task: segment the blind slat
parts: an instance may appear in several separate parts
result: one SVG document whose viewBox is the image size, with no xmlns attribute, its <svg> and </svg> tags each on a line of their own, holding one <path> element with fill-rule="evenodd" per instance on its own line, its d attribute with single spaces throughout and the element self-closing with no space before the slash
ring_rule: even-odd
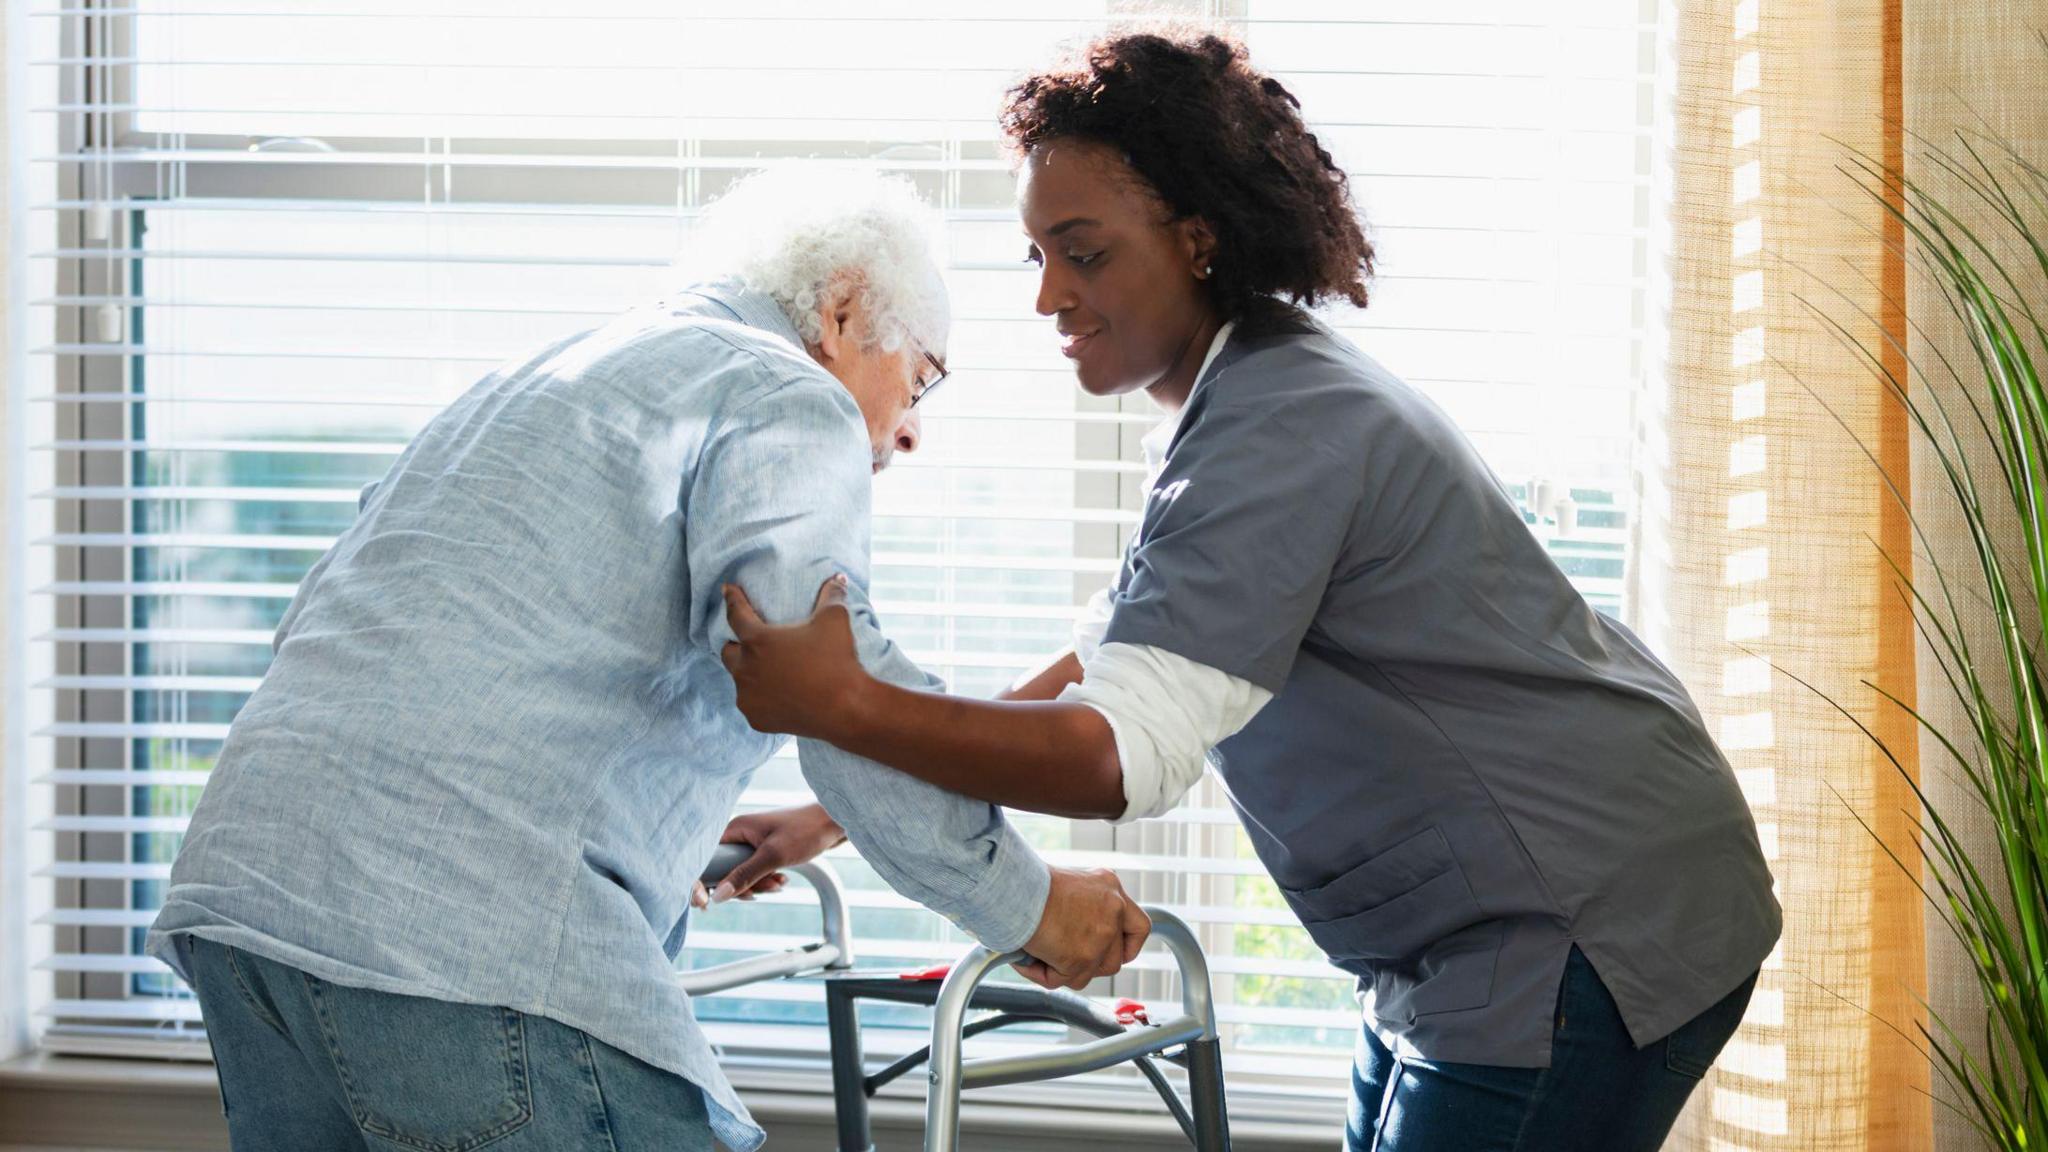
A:
<svg viewBox="0 0 2048 1152">
<path fill-rule="evenodd" d="M 43 1017 L 89 1020 L 148 1020 L 198 1023 L 202 1020 L 197 1000 L 181 998 L 153 997 L 132 999 L 86 1000 L 61 999 L 48 1002 L 37 1014 Z"/>
<path fill-rule="evenodd" d="M 1329 15 L 1311 17 L 1257 16 L 1235 21 L 1247 27 L 1506 29 L 1510 30 L 1601 29 L 1632 29 L 1640 26 L 1637 21 L 1576 18 L 1540 22 L 1482 17 L 1444 19 L 1425 9 L 1410 18 L 1351 18 Z M 382 12 L 367 8 L 292 10 L 288 12 L 225 8 L 220 9 L 178 8 L 177 15 L 189 17 L 288 17 L 296 21 L 307 16 L 350 19 L 394 19 L 412 23 L 427 20 L 503 20 L 501 15 L 456 9 L 408 8 Z M 691 23 L 774 25 L 801 24 L 908 25 L 930 24 L 931 18 L 875 13 L 839 13 L 778 14 L 726 13 L 681 18 Z M 1075 13 L 1039 16 L 1016 12 L 974 15 L 967 9 L 945 16 L 945 23 L 968 27 L 991 25 L 1086 29 L 1128 18 L 1116 15 L 1097 16 Z M 573 14 L 526 11 L 511 18 L 517 21 L 581 23 L 639 22 L 672 25 L 680 18 L 675 14 L 590 11 L 586 9 Z M 142 15 L 163 18 L 163 9 L 112 6 L 104 8 L 37 9 L 30 16 L 82 18 Z"/>
<path fill-rule="evenodd" d="M 1266 873 L 1257 861 L 1226 858 L 1196 858 L 1051 849 L 1041 853 L 1051 865 L 1067 867 L 1111 867 L 1130 873 L 1263 877 Z M 183 832 L 190 820 L 186 816 L 52 816 L 36 824 L 37 830 L 63 832 Z M 870 891 L 848 895 L 853 906 L 912 908 L 915 904 L 892 892 Z M 768 904 L 810 904 L 812 897 L 802 890 L 763 895 L 757 899 Z M 1196 906 L 1196 915 L 1211 918 L 1221 913 L 1239 911 L 1215 906 Z"/>
<path fill-rule="evenodd" d="M 329 117 L 344 121 L 433 121 L 501 123 L 542 122 L 553 125 L 597 124 L 609 127 L 631 125 L 663 128 L 669 131 L 636 139 L 659 139 L 661 135 L 672 136 L 678 123 L 702 126 L 816 123 L 815 117 L 768 112 L 710 112 L 681 116 L 671 113 L 553 111 L 530 115 L 457 108 L 419 109 L 384 107 L 369 111 L 313 106 L 242 107 L 185 105 L 152 107 L 116 102 L 97 104 L 52 101 L 31 105 L 31 113 L 84 115 L 142 111 L 175 116 L 290 116 Z M 1543 128 L 1534 125 L 1475 121 L 1423 123 L 1390 119 L 1318 119 L 1319 129 L 1426 129 L 1505 136 L 1543 134 Z M 891 115 L 863 112 L 849 121 L 863 125 L 966 128 L 957 134 L 966 139 L 986 139 L 987 116 L 935 109 L 923 115 Z M 1637 129 L 1595 127 L 1576 130 L 1589 135 L 1635 135 Z M 371 132 L 369 136 L 388 136 L 389 132 Z"/>
<path fill-rule="evenodd" d="M 40 738 L 65 739 L 73 738 L 84 739 L 154 737 L 200 741 L 226 740 L 229 725 L 164 722 L 60 722 L 44 725 L 31 734 Z M 184 828 L 183 817 L 59 817 L 49 827 L 56 830 L 146 830 L 179 831 Z M 105 828 L 82 826 L 73 827 L 64 821 L 114 821 Z M 149 820 L 149 824 L 130 827 L 122 822 L 131 820 Z"/>
<path fill-rule="evenodd" d="M 66 596 L 137 596 L 272 600 L 290 600 L 296 593 L 299 585 L 287 583 L 256 584 L 248 583 L 97 581 L 77 581 L 48 584 L 32 590 L 30 594 L 41 597 Z M 955 620 L 966 619 L 1071 621 L 1078 611 L 1070 606 L 986 603 L 959 601 L 923 602 L 883 598 L 875 600 L 876 611 L 890 618 L 909 617 Z"/>
<path fill-rule="evenodd" d="M 67 343 L 40 346 L 28 349 L 31 356 L 199 358 L 231 359 L 252 358 L 291 361 L 424 361 L 440 364 L 469 364 L 492 365 L 505 363 L 506 349 L 481 350 L 453 348 L 431 349 L 393 348 L 389 349 L 309 348 L 294 350 L 255 348 L 182 347 L 169 345 Z M 949 367 L 961 372 L 1041 373 L 1063 371 L 1048 357 L 1001 359 L 964 358 Z"/>
<path fill-rule="evenodd" d="M 50 630 L 35 637 L 38 641 L 56 643 L 172 643 L 270 646 L 274 638 L 274 632 L 259 629 L 140 627 L 136 628 L 63 628 Z M 53 725 L 51 731 L 63 729 L 65 725 Z"/>
<path fill-rule="evenodd" d="M 259 630 L 152 628 L 127 629 L 58 629 L 41 637 L 55 642 L 195 644 L 270 648 L 276 640 L 274 632 Z M 1011 653 L 945 649 L 908 649 L 907 654 L 920 665 L 940 669 L 985 669 L 1022 672 L 1040 665 L 1046 656 L 1042 653 Z M 135 729 L 163 727 L 159 725 L 136 725 L 55 723 L 38 730 L 48 735 L 98 735 L 143 734 Z M 196 686 L 189 690 L 218 691 L 238 691 L 228 687 L 204 688 Z M 108 678 L 129 680 L 136 691 L 152 691 L 144 685 L 132 684 L 133 678 Z M 104 730 L 94 733 L 86 732 L 87 727 Z M 255 682 L 251 680 L 246 691 L 253 691 Z"/>
<path fill-rule="evenodd" d="M 88 163 L 103 166 L 155 166 L 172 163 L 235 166 L 250 165 L 289 167 L 366 167 L 515 168 L 590 171 L 648 170 L 681 174 L 692 172 L 742 172 L 791 167 L 873 167 L 902 172 L 1008 172 L 1007 160 L 891 158 L 838 159 L 810 157 L 732 157 L 583 153 L 496 153 L 445 151 L 267 151 L 200 148 L 163 149 L 118 147 L 102 150 L 30 154 L 28 161 L 39 164 Z"/>
<path fill-rule="evenodd" d="M 296 594 L 298 585 L 287 583 L 245 583 L 196 581 L 176 582 L 103 581 L 68 581 L 44 585 L 32 590 L 31 594 L 42 597 L 65 596 L 104 596 L 115 595 L 236 599 L 288 600 Z"/>
<path fill-rule="evenodd" d="M 41 691 L 70 690 L 119 690 L 160 692 L 171 691 L 220 692 L 245 694 L 254 692 L 261 681 L 261 677 L 210 676 L 202 675 L 59 675 L 44 678 L 32 684 L 32 688 Z"/>
<path fill-rule="evenodd" d="M 199 453 L 203 452 L 397 457 L 405 447 L 403 442 L 207 440 L 185 440 L 173 441 L 104 439 L 88 440 L 69 439 L 30 445 L 30 451 Z"/>
<path fill-rule="evenodd" d="M 172 866 L 168 863 L 158 864 L 133 863 L 122 864 L 64 862 L 46 866 L 33 873 L 38 877 L 60 879 L 103 880 L 168 880 Z"/>
<path fill-rule="evenodd" d="M 191 786 L 204 784 L 209 776 L 205 771 L 153 769 L 147 770 L 113 769 L 58 769 L 36 776 L 31 783 L 50 786 L 69 785 L 108 787 Z"/>
<path fill-rule="evenodd" d="M 116 208 L 146 211 L 154 215 L 225 212 L 267 214 L 347 213 L 369 217 L 423 215 L 459 219 L 467 217 L 526 217 L 568 219 L 635 219 L 664 222 L 689 222 L 700 214 L 674 205 L 540 204 L 514 200 L 490 201 L 338 201 L 313 198 L 258 202 L 228 195 L 179 200 L 133 198 L 116 201 L 51 200 L 29 204 L 30 211 L 51 212 Z M 1405 221 L 1384 226 L 1377 231 L 1382 238 L 1477 235 L 1493 238 L 1535 237 L 1568 239 L 1613 235 L 1612 230 L 1491 223 L 1473 224 Z M 948 223 L 1010 223 L 1015 219 L 1013 210 L 934 209 Z M 1427 277 L 1427 273 L 1387 272 L 1377 278 L 1383 282 Z M 1430 133 L 1455 132 L 1459 129 L 1432 124 L 1425 129 Z M 1032 318 L 1016 317 L 1014 323 L 1032 323 Z M 1392 125 L 1361 124 L 1357 127 L 1388 127 Z"/>
<path fill-rule="evenodd" d="M 62 953 L 37 963 L 36 968 L 42 971 L 96 973 L 166 974 L 171 971 L 168 966 L 152 957 L 128 955 Z"/>
<path fill-rule="evenodd" d="M 613 12 L 585 7 L 573 12 L 522 11 L 512 18 L 520 22 L 610 23 L 617 22 L 675 24 L 680 18 L 689 22 L 776 26 L 790 24 L 929 25 L 929 16 L 892 15 L 887 13 L 809 12 L 799 15 L 735 11 L 684 18 L 673 12 Z M 1482 17 L 1444 20 L 1425 10 L 1410 18 L 1260 16 L 1237 21 L 1248 27 L 1480 28 L 1533 30 L 1578 29 L 1631 29 L 1641 26 L 1637 20 L 1592 20 L 1579 15 L 1559 21 L 1528 21 Z M 367 5 L 343 9 L 314 8 L 265 11 L 251 8 L 178 8 L 177 15 L 191 17 L 342 18 L 352 20 L 504 20 L 495 12 L 408 5 L 381 12 Z M 969 27 L 986 25 L 1031 26 L 1086 30 L 1128 17 L 1077 13 L 1043 15 L 1015 12 L 975 14 L 972 9 L 949 9 L 945 23 Z M 165 10 L 137 6 L 81 7 L 31 8 L 28 16 L 78 18 L 146 15 L 161 18 Z"/>
<path fill-rule="evenodd" d="M 227 487 L 163 485 L 157 486 L 86 486 L 47 489 L 30 494 L 33 500 L 167 500 L 357 504 L 362 489 Z M 970 508 L 878 502 L 874 514 L 878 519 L 888 517 L 963 520 L 983 520 L 1128 525 L 1136 524 L 1139 513 L 1114 509 L 1013 506 L 992 503 Z"/>
<path fill-rule="evenodd" d="M 885 68 L 868 65 L 773 64 L 760 62 L 721 64 L 698 61 L 687 63 L 527 61 L 471 62 L 452 57 L 434 61 L 430 66 L 447 71 L 529 74 L 594 73 L 607 75 L 628 74 L 674 77 L 683 74 L 781 75 L 874 78 L 881 76 L 930 76 L 945 79 L 979 76 L 1003 82 L 1013 74 L 1010 69 L 962 64 L 924 65 L 894 61 Z M 271 68 L 347 69 L 384 72 L 413 70 L 423 65 L 372 60 L 325 59 L 316 57 L 215 58 L 110 56 L 93 58 L 60 56 L 29 60 L 30 66 L 45 67 L 94 64 L 160 69 Z M 1546 81 L 1556 78 L 1550 72 L 1503 70 L 1494 71 L 1289 67 L 1272 69 L 1274 78 L 1326 76 L 1427 80 Z M 1607 79 L 1611 77 L 1566 75 L 1565 79 Z M 891 161 L 878 165 L 887 168 L 915 161 Z M 174 105 L 156 108 L 161 112 L 179 111 Z M 272 153 L 258 155 L 306 155 L 302 153 Z"/>
<path fill-rule="evenodd" d="M 368 442 L 234 441 L 63 440 L 31 445 L 31 451 L 142 451 L 162 453 L 228 453 L 329 455 L 397 457 L 406 445 L 402 442 Z M 1144 474 L 1142 463 L 1120 460 L 1093 460 L 1062 458 L 974 458 L 931 456 L 921 453 L 898 455 L 890 467 L 909 471 L 950 470 L 1043 471 L 1080 474 Z M 284 491 L 319 491 L 315 489 L 291 488 Z M 157 485 L 148 487 L 153 492 L 160 490 Z M 52 493 L 36 493 L 42 498 Z"/>
<path fill-rule="evenodd" d="M 733 173 L 792 167 L 874 167 L 908 173 L 930 172 L 1007 174 L 1011 166 L 1007 159 L 977 160 L 868 159 L 838 161 L 816 158 L 723 157 L 582 153 L 488 153 L 461 151 L 266 151 L 189 148 L 168 149 L 118 148 L 30 155 L 29 162 L 39 164 L 88 163 L 108 167 L 154 167 L 163 165 L 346 168 L 400 168 L 537 170 L 582 172 L 645 171 L 683 175 L 696 172 Z M 1355 168 L 1344 173 L 1351 181 L 1472 183 L 1492 187 L 1542 184 L 1537 174 L 1505 173 L 1471 174 L 1453 171 L 1381 171 Z M 1580 181 L 1590 188 L 1634 189 L 1639 183 L 1634 179 Z M 493 116 L 497 113 L 414 113 L 416 116 Z M 1450 132 L 1462 127 L 1494 131 L 1490 125 L 1431 125 Z M 289 114 L 287 110 L 265 110 L 266 115 Z M 762 117 L 731 117 L 737 120 L 758 120 Z M 333 115 L 316 110 L 308 114 Z"/>
<path fill-rule="evenodd" d="M 146 263 L 170 261 L 279 262 L 344 265 L 359 264 L 507 265 L 537 269 L 559 268 L 667 270 L 670 265 L 668 259 L 501 252 L 366 251 L 230 249 L 155 250 L 114 248 L 51 248 L 27 252 L 27 259 L 39 261 L 113 259 Z M 1038 278 L 1037 268 L 1021 259 L 948 262 L 944 271 L 995 274 L 1020 281 L 1020 291 Z M 1409 273 L 1397 278 L 1406 283 L 1456 285 L 1536 285 L 1548 282 L 1535 277 L 1510 275 L 1486 276 Z M 1390 275 L 1374 277 L 1380 284 L 1396 278 Z M 1496 331 L 1502 328 L 1491 325 L 1470 330 Z M 1022 370 L 993 365 L 980 365 L 1006 371 Z M 1366 327 L 1355 321 L 1349 327 Z"/>
<path fill-rule="evenodd" d="M 1265 975 L 1349 983 L 1354 979 L 1321 961 L 1290 960 L 1281 958 L 1216 955 L 1209 958 L 1210 972 L 1222 976 Z M 118 972 L 152 974 L 169 972 L 168 967 L 152 957 L 123 954 L 60 952 L 38 963 L 38 970 L 64 972 Z M 694 928 L 690 935 L 690 948 L 704 952 L 756 953 L 782 950 L 809 942 L 808 938 L 767 934 L 719 933 Z M 874 941 L 867 947 L 878 954 L 924 960 L 956 959 L 966 948 L 962 943 L 941 941 Z M 170 866 L 130 866 L 117 871 L 73 865 L 39 870 L 38 877 L 89 879 L 165 879 Z M 1138 971 L 1169 973 L 1178 972 L 1173 958 L 1148 951 L 1130 965 Z M 866 968 L 884 970 L 875 965 L 862 965 Z"/>
<path fill-rule="evenodd" d="M 184 533 L 56 533 L 32 541 L 37 547 L 102 547 L 206 548 L 228 550 L 326 552 L 336 538 L 304 535 L 231 535 Z M 915 553 L 877 552 L 872 555 L 873 567 L 1042 571 L 1112 574 L 1119 568 L 1118 560 L 1059 556 L 1050 557 L 973 554 L 928 555 Z M 38 639 L 78 639 L 74 634 L 90 630 L 69 629 L 46 633 Z"/>
<path fill-rule="evenodd" d="M 91 392 L 57 393 L 40 392 L 24 397 L 32 404 L 109 404 L 162 406 L 168 409 L 193 405 L 289 405 L 297 407 L 335 406 L 356 407 L 442 408 L 456 397 L 417 398 L 346 397 L 322 393 L 294 394 L 284 398 L 260 398 L 227 394 L 189 393 L 158 395 L 130 392 Z M 1157 424 L 1158 416 L 1139 413 L 1088 411 L 1064 412 L 998 412 L 985 410 L 940 408 L 927 423 L 937 424 L 949 421 L 1005 421 L 1018 423 L 1103 424 L 1149 427 Z"/>
</svg>

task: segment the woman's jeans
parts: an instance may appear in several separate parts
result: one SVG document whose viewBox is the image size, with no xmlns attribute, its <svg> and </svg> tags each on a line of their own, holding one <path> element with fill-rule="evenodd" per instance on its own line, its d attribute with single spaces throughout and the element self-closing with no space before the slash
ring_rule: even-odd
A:
<svg viewBox="0 0 2048 1152">
<path fill-rule="evenodd" d="M 460 1004 L 333 985 L 293 968 L 188 934 L 177 945 L 200 1001 L 220 1080 L 233 1149 L 237 1152 L 461 1152 L 486 1148 L 494 1152 L 710 1152 L 714 1147 L 703 1094 L 687 1080 L 653 1067 L 565 1025 L 504 1008 Z"/>
<path fill-rule="evenodd" d="M 1367 1027 L 1362 1032 L 1355 1059 L 1346 1152 L 1657 1152 L 1688 1098 L 1738 1026 L 1754 990 L 1755 976 L 1671 1035 L 1638 1050 L 1633 1044 L 1614 1001 L 1583 954 L 1573 947 L 1561 986 L 1550 1068 L 1539 1069 L 1431 1062 L 1396 1058 Z"/>
</svg>

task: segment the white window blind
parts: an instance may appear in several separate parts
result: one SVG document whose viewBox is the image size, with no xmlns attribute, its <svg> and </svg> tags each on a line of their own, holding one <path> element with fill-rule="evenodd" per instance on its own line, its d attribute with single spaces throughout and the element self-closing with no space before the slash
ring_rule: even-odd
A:
<svg viewBox="0 0 2048 1152">
<path fill-rule="evenodd" d="M 30 392 L 31 490 L 9 514 L 30 518 L 35 626 L 26 645 L 39 806 L 35 993 L 46 1044 L 173 1048 L 197 1008 L 139 947 L 191 810 L 235 712 L 264 675 L 271 630 L 304 571 L 354 516 L 357 488 L 382 474 L 409 436 L 497 361 L 659 296 L 699 209 L 745 171 L 789 162 L 873 165 L 909 174 L 943 214 L 956 316 L 951 383 L 929 406 L 925 447 L 878 481 L 874 591 L 890 631 L 958 691 L 986 695 L 1065 642 L 1073 610 L 1110 577 L 1141 502 L 1138 437 L 1155 419 L 1146 401 L 1082 397 L 1034 300 L 993 117 L 1004 86 L 1125 6 L 1112 0 L 999 5 L 591 0 L 577 6 L 474 0 L 44 2 L 28 14 L 30 244 L 20 253 L 33 311 L 15 379 Z M 1245 36 L 1257 64 L 1286 81 L 1352 177 L 1384 259 L 1372 309 L 1329 317 L 1375 356 L 1434 394 L 1473 434 L 1563 563 L 1602 610 L 1623 614 L 1633 403 L 1643 369 L 1652 41 L 1636 3 L 1187 2 L 1183 9 Z M 1320 960 L 1252 856 L 1214 782 L 1165 819 L 1128 829 L 1019 817 L 1054 861 L 1114 865 L 1143 899 L 1176 907 L 1210 949 L 1234 1092 L 1295 1085 L 1334 1099 L 1358 1020 L 1348 981 Z M 843 853 L 864 962 L 911 967 L 956 955 L 964 941 Z M 739 991 L 701 1005 L 715 1038 L 739 1051 L 821 1051 L 822 997 L 802 983 Z M 797 942 L 812 920 L 793 892 L 699 918 L 686 963 Z M 765 765 L 743 803 L 752 809 L 806 798 L 793 758 Z M 917 1013 L 870 1010 L 872 1053 L 908 1048 Z M 1170 995 L 1162 956 L 1103 992 Z"/>
</svg>

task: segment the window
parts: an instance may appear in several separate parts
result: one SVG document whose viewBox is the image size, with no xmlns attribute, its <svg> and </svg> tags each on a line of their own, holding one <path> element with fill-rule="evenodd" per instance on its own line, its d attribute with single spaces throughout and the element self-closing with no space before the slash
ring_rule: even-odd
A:
<svg viewBox="0 0 2048 1152">
<path fill-rule="evenodd" d="M 1146 400 L 1100 401 L 1079 394 L 1033 299 L 992 114 L 1005 83 L 1126 7 L 1115 0 L 968 7 L 918 0 L 866 12 L 807 0 L 680 6 L 669 0 L 596 0 L 576 7 L 502 0 L 337 0 L 311 5 L 242 0 L 42 1 L 29 15 L 33 153 L 29 172 L 31 342 L 16 377 L 30 382 L 34 485 L 18 512 L 33 523 L 32 761 L 41 799 L 37 996 L 46 1045 L 164 1052 L 189 1044 L 197 1009 L 139 947 L 190 812 L 234 714 L 265 671 L 271 630 L 304 570 L 353 518 L 355 496 L 433 413 L 499 360 L 656 296 L 701 207 L 744 171 L 793 162 L 875 165 L 909 174 L 943 214 L 956 316 L 951 362 L 960 379 L 928 406 L 926 448 L 878 482 L 875 595 L 892 632 L 959 692 L 988 694 L 1065 641 L 1073 610 L 1110 577 L 1141 502 L 1138 438 L 1155 420 Z M 1432 393 L 1477 439 L 1559 560 L 1602 610 L 1625 616 L 1635 396 L 1645 369 L 1652 40 L 1635 4 L 1606 0 L 1553 10 L 1495 1 L 1186 0 L 1182 10 L 1236 30 L 1295 93 L 1352 177 L 1383 256 L 1373 308 L 1330 317 L 1372 354 Z M 1358 1019 L 1348 981 L 1322 961 L 1266 879 L 1213 781 L 1165 819 L 1123 829 L 1023 816 L 1030 837 L 1061 861 L 1115 864 L 1141 898 L 1179 909 L 1209 946 L 1237 1099 L 1290 1089 L 1334 1099 Z M 701 1005 L 715 1038 L 739 1051 L 787 1055 L 823 1047 L 817 989 L 798 983 L 745 990 Z M 964 941 L 844 855 L 864 962 L 909 966 L 955 956 Z M 688 963 L 791 942 L 810 928 L 803 896 L 793 893 L 700 918 Z M 764 766 L 745 806 L 793 803 L 806 795 L 792 757 Z M 870 1009 L 872 1053 L 912 1046 L 918 1014 Z M 1114 991 L 1163 998 L 1169 962 L 1151 953 Z"/>
</svg>

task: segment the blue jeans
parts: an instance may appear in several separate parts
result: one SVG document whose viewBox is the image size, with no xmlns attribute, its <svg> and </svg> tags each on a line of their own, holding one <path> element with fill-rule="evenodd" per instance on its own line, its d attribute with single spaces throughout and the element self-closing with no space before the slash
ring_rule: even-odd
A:
<svg viewBox="0 0 2048 1152">
<path fill-rule="evenodd" d="M 462 1152 L 487 1148 L 492 1152 L 711 1152 L 714 1146 L 701 1090 L 561 1023 L 515 1011 L 344 987 L 231 947 L 185 934 L 176 943 L 200 1002 L 220 1081 L 232 1145 L 236 1152 Z"/>
<path fill-rule="evenodd" d="M 1584 955 L 1573 947 L 1561 986 L 1550 1068 L 1539 1069 L 1431 1062 L 1398 1058 L 1367 1028 L 1362 1031 L 1355 1061 L 1345 1148 L 1350 1152 L 1657 1152 L 1693 1090 L 1738 1026 L 1754 989 L 1755 976 L 1671 1035 L 1638 1050 L 1631 1040 L 1616 1004 Z"/>
</svg>

